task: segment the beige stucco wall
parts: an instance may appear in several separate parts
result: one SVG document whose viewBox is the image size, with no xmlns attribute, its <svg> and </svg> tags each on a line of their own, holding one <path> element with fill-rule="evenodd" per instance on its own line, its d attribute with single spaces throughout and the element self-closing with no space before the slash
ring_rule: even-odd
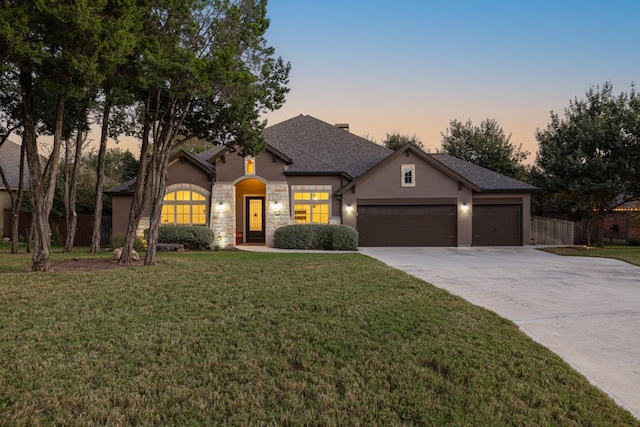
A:
<svg viewBox="0 0 640 427">
<path fill-rule="evenodd" d="M 185 183 L 192 184 L 205 189 L 209 190 L 211 185 L 211 180 L 209 176 L 206 172 L 187 161 L 183 162 L 176 158 L 168 167 L 167 186 Z"/>
<path fill-rule="evenodd" d="M 255 157 L 255 175 L 267 181 L 285 181 L 284 171 L 285 169 L 285 164 L 280 158 L 276 157 L 270 151 L 263 151 Z M 245 175 L 245 159 L 236 153 L 227 153 L 222 157 L 217 159 L 215 163 L 216 169 L 216 182 L 233 182 Z"/>
<path fill-rule="evenodd" d="M 133 197 L 130 195 L 116 196 L 115 194 L 112 198 L 112 236 L 115 236 L 119 234 L 125 234 L 127 230 L 129 214 L 131 207 Z"/>
<path fill-rule="evenodd" d="M 471 189 L 460 185 L 454 180 L 420 158 L 410 153 L 409 156 L 402 155 L 389 162 L 354 187 L 353 191 L 350 190 L 343 194 L 342 207 L 343 223 L 356 228 L 357 222 L 357 199 L 422 199 L 423 203 L 446 204 L 453 202 L 457 204 L 457 246 L 470 246 L 472 242 L 472 206 L 473 193 Z M 402 187 L 402 180 L 401 167 L 406 164 L 415 164 L 415 187 Z"/>
</svg>

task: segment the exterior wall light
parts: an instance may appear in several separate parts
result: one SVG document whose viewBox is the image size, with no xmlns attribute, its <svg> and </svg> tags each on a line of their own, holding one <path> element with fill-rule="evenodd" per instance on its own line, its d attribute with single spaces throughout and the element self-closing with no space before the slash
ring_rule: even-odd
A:
<svg viewBox="0 0 640 427">
<path fill-rule="evenodd" d="M 346 208 L 346 212 L 351 213 L 353 211 L 353 207 L 352 204 L 347 204 Z"/>
<path fill-rule="evenodd" d="M 224 208 L 224 204 L 221 202 L 219 202 L 217 206 L 217 210 L 222 211 Z"/>
<path fill-rule="evenodd" d="M 463 203 L 461 207 L 461 209 L 463 212 L 467 212 L 469 208 L 469 207 L 467 203 Z"/>
</svg>

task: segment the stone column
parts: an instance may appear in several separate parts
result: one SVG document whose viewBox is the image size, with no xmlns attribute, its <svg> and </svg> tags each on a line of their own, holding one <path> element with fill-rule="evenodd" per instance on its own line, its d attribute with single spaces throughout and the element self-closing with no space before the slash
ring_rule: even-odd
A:
<svg viewBox="0 0 640 427">
<path fill-rule="evenodd" d="M 273 245 L 275 230 L 280 227 L 291 224 L 290 210 L 289 203 L 290 198 L 289 193 L 289 185 L 285 182 L 270 182 L 266 184 L 266 220 L 265 229 L 266 245 L 272 247 Z"/>
<path fill-rule="evenodd" d="M 235 232 L 236 228 L 235 219 L 235 186 L 231 183 L 216 183 L 212 188 L 210 212 L 210 227 L 214 233 L 214 244 L 216 247 L 223 248 L 234 246 L 235 242 Z"/>
</svg>

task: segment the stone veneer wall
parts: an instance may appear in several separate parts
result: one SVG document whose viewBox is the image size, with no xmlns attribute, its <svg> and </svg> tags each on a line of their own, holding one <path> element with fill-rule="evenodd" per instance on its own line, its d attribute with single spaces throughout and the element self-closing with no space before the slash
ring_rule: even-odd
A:
<svg viewBox="0 0 640 427">
<path fill-rule="evenodd" d="M 230 183 L 216 183 L 212 189 L 211 195 L 210 218 L 210 227 L 214 233 L 214 245 L 221 248 L 235 245 L 235 232 L 236 228 L 235 219 L 235 186 Z"/>
<path fill-rule="evenodd" d="M 289 188 L 286 182 L 270 182 L 266 184 L 266 223 L 265 227 L 266 241 L 267 246 L 272 247 L 274 238 L 275 230 L 282 226 L 289 225 L 291 221 L 289 205 Z"/>
</svg>

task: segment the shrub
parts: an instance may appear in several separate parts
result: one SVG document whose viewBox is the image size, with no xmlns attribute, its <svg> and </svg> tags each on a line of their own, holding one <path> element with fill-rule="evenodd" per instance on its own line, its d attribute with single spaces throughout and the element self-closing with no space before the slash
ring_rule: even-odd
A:
<svg viewBox="0 0 640 427">
<path fill-rule="evenodd" d="M 276 229 L 274 236 L 274 247 L 286 249 L 299 249 L 306 250 L 310 249 L 357 250 L 358 236 L 357 231 L 351 227 L 344 225 L 304 224 L 294 224 Z"/>
<path fill-rule="evenodd" d="M 349 226 L 345 225 L 336 225 L 331 227 L 332 233 L 332 246 L 334 250 L 346 250 L 350 251 L 357 250 L 358 242 L 358 235 L 357 231 L 353 228 Z"/>
<path fill-rule="evenodd" d="M 211 244 L 214 240 L 214 234 L 212 230 L 204 226 L 163 225 L 159 227 L 158 238 L 158 243 L 172 243 L 184 245 L 184 248 L 190 250 L 199 250 L 210 249 Z"/>
<path fill-rule="evenodd" d="M 113 248 L 123 247 L 125 240 L 126 235 L 121 233 L 113 236 L 111 240 L 111 244 Z M 146 247 L 145 243 L 141 237 L 136 236 L 133 247 L 135 251 L 139 253 L 145 251 Z"/>
</svg>

